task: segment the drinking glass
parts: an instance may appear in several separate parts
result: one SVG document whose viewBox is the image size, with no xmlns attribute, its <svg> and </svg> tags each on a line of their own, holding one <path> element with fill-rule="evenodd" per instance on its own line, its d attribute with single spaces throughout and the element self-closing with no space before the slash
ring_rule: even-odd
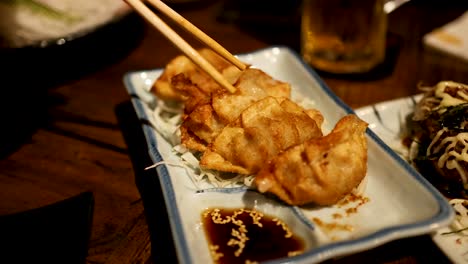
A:
<svg viewBox="0 0 468 264">
<path fill-rule="evenodd" d="M 304 0 L 302 4 L 301 43 L 301 53 L 304 59 L 313 67 L 320 70 L 333 73 L 361 73 L 369 71 L 384 61 L 387 25 L 387 16 L 384 10 L 384 0 Z"/>
</svg>

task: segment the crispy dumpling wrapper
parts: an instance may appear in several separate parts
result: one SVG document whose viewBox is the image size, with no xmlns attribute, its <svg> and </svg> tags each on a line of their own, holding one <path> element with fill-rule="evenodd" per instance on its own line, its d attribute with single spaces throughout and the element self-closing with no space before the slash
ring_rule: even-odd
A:
<svg viewBox="0 0 468 264">
<path fill-rule="evenodd" d="M 230 93 L 226 92 L 213 94 L 212 104 L 213 108 L 217 115 L 228 123 L 232 122 L 238 118 L 242 111 L 255 102 L 269 96 L 280 98 L 281 97 L 290 97 L 290 92 L 291 88 L 289 83 L 276 80 L 264 72 L 258 69 L 251 68 L 242 72 L 234 86 L 237 89 L 235 93 Z"/>
<path fill-rule="evenodd" d="M 366 174 L 367 168 L 367 141 L 364 135 L 368 124 L 354 115 L 348 115 L 340 120 L 330 134 L 323 137 L 310 139 L 281 153 L 269 161 L 267 165 L 262 168 L 255 177 L 254 184 L 260 192 L 268 192 L 275 195 L 285 202 L 292 205 L 302 205 L 310 203 L 321 205 L 331 205 L 337 202 L 359 185 Z"/>
<path fill-rule="evenodd" d="M 190 100 L 186 101 L 186 116 L 181 126 L 191 133 L 182 139 L 182 143 L 189 149 L 200 149 L 200 145 L 192 145 L 193 141 L 204 142 L 206 146 L 211 143 L 218 135 L 226 125 L 236 120 L 242 112 L 253 103 L 266 97 L 271 96 L 281 98 L 290 96 L 290 84 L 276 80 L 259 69 L 249 68 L 242 72 L 234 86 L 238 89 L 233 93 L 222 91 L 212 94 L 212 97 L 204 96 L 202 92 L 194 93 Z M 193 84 L 189 82 L 182 84 L 183 80 L 179 80 L 177 85 L 185 85 L 187 90 L 195 89 Z"/>
<path fill-rule="evenodd" d="M 252 104 L 240 114 L 239 118 L 224 128 L 214 141 L 204 153 L 200 162 L 200 166 L 204 168 L 243 174 L 254 174 L 259 171 L 262 166 L 280 152 L 290 147 L 301 143 L 309 139 L 322 136 L 321 130 L 314 120 L 299 106 L 287 98 L 281 98 L 267 97 Z"/>
<path fill-rule="evenodd" d="M 205 93 L 210 94 L 215 91 L 223 88 L 217 84 L 215 80 L 207 74 L 184 55 L 179 55 L 170 61 L 166 66 L 163 72 L 153 85 L 151 91 L 158 96 L 158 98 L 165 100 L 184 101 L 190 98 L 176 89 L 172 82 L 172 77 L 182 74 Z M 199 54 L 207 60 L 215 69 L 219 71 L 228 82 L 233 83 L 236 81 L 241 72 L 241 71 L 229 62 L 211 50 L 206 48 L 198 50 Z"/>
</svg>

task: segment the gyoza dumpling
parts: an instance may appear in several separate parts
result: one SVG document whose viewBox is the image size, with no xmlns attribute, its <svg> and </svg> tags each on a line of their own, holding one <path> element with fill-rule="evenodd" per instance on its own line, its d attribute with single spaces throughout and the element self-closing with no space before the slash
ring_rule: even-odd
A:
<svg viewBox="0 0 468 264">
<path fill-rule="evenodd" d="M 321 137 L 322 133 L 321 130 L 314 120 L 305 112 L 305 110 L 287 98 L 267 97 L 252 104 L 240 114 L 240 117 L 234 122 L 225 127 L 205 152 L 202 157 L 200 163 L 201 167 L 215 170 L 245 174 L 254 174 L 272 158 L 282 151 L 290 147 L 301 143 L 312 138 Z"/>
<path fill-rule="evenodd" d="M 204 94 L 210 94 L 218 90 L 224 89 L 219 84 L 195 64 L 185 55 L 179 55 L 170 61 L 166 66 L 163 73 L 161 75 L 155 82 L 152 87 L 152 92 L 156 94 L 161 99 L 166 100 L 185 101 L 191 98 L 179 90 L 173 85 L 172 78 L 175 76 L 182 74 L 185 78 L 198 87 Z M 207 60 L 215 69 L 219 71 L 228 82 L 233 83 L 236 81 L 241 72 L 238 68 L 211 50 L 206 48 L 198 50 L 199 54 Z"/>
<path fill-rule="evenodd" d="M 274 79 L 264 72 L 258 69 L 249 68 L 243 71 L 234 85 L 238 89 L 233 93 L 225 91 L 220 91 L 209 96 L 204 96 L 202 92 L 194 93 L 190 100 L 186 101 L 186 116 L 182 124 L 183 133 L 182 144 L 191 149 L 202 151 L 204 150 L 203 144 L 191 144 L 194 142 L 205 142 L 205 146 L 212 142 L 225 126 L 234 121 L 238 118 L 242 111 L 255 102 L 269 96 L 278 97 L 290 97 L 290 84 Z M 180 79 L 176 85 L 183 85 L 187 91 L 194 90 L 195 85 L 189 83 L 184 83 Z"/>
<path fill-rule="evenodd" d="M 359 185 L 366 174 L 367 168 L 367 141 L 364 133 L 368 124 L 354 115 L 348 115 L 341 119 L 330 134 L 320 138 L 314 138 L 291 148 L 281 153 L 268 162 L 255 177 L 254 183 L 259 191 L 273 193 L 286 203 L 293 205 L 300 205 L 311 203 L 322 205 L 334 204 Z"/>
</svg>

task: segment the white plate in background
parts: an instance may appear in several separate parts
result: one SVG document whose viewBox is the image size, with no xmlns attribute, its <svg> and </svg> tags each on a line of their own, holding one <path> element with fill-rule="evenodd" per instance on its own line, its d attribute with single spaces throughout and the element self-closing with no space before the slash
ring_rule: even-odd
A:
<svg viewBox="0 0 468 264">
<path fill-rule="evenodd" d="M 400 153 L 403 157 L 407 157 L 408 149 L 402 143 L 401 133 L 405 128 L 405 120 L 413 110 L 416 103 L 423 95 L 414 95 L 416 96 L 402 98 L 378 103 L 373 105 L 360 108 L 355 111 L 358 116 L 369 123 L 369 128 L 374 132 L 388 145 L 398 153 Z M 442 234 L 453 231 L 448 227 L 444 227 L 437 231 L 432 237 L 433 240 L 444 253 L 455 263 L 468 263 L 468 237 L 458 233 L 450 234 Z"/>
<path fill-rule="evenodd" d="M 130 7 L 123 0 L 83 0 L 79 1 L 71 0 L 24 0 L 22 1 L 0 1 L 0 15 L 1 19 L 0 28 L 0 47 L 5 48 L 41 48 L 53 45 L 63 45 L 69 41 L 74 40 L 87 35 L 108 24 L 115 23 L 131 13 Z"/>
</svg>

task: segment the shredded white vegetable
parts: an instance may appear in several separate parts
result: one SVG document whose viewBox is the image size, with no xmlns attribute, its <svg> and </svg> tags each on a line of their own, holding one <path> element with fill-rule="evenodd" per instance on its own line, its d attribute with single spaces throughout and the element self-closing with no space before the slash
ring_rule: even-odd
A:
<svg viewBox="0 0 468 264">
<path fill-rule="evenodd" d="M 151 120 L 149 120 L 153 128 L 166 140 L 173 146 L 173 153 L 180 159 L 176 161 L 164 161 L 156 163 L 146 168 L 147 169 L 155 168 L 160 165 L 165 165 L 185 168 L 196 188 L 199 188 L 201 182 L 205 182 L 215 187 L 221 188 L 226 187 L 251 186 L 253 181 L 254 176 L 248 176 L 237 174 L 232 174 L 216 171 L 203 169 L 199 165 L 199 158 L 197 154 L 192 152 L 182 145 L 180 143 L 180 125 L 182 121 L 182 114 L 183 110 L 180 105 L 171 106 L 160 100 L 153 111 Z"/>
<path fill-rule="evenodd" d="M 198 153 L 194 153 L 189 150 L 180 144 L 180 125 L 182 121 L 183 105 L 170 105 L 166 102 L 162 100 L 158 100 L 156 107 L 153 109 L 152 118 L 150 122 L 153 128 L 166 140 L 173 146 L 173 152 L 181 159 L 178 161 L 167 161 L 159 162 L 145 169 L 151 169 L 163 164 L 170 166 L 184 167 L 196 187 L 200 186 L 200 183 L 205 182 L 215 187 L 221 188 L 226 187 L 252 186 L 254 175 L 247 176 L 239 174 L 233 174 L 200 168 Z M 315 102 L 295 92 L 294 97 L 298 104 L 305 108 L 315 108 Z"/>
<path fill-rule="evenodd" d="M 454 209 L 456 213 L 455 219 L 452 223 L 451 226 L 454 231 L 465 236 L 468 236 L 468 200 L 464 199 L 453 199 L 448 202 L 451 204 Z"/>
</svg>

